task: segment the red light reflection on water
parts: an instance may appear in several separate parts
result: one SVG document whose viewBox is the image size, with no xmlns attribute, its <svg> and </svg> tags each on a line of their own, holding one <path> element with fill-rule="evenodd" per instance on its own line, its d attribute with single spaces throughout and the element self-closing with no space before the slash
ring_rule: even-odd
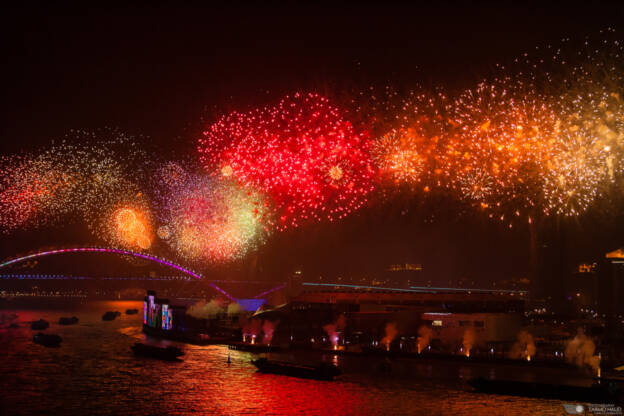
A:
<svg viewBox="0 0 624 416">
<path fill-rule="evenodd" d="M 469 377 L 506 374 L 502 367 L 493 375 L 488 367 L 439 362 L 399 361 L 393 362 L 391 373 L 380 373 L 377 369 L 379 362 L 368 358 L 303 353 L 301 357 L 286 352 L 270 358 L 336 362 L 346 373 L 333 382 L 309 380 L 259 373 L 249 361 L 257 355 L 241 351 L 230 351 L 224 346 L 204 346 L 182 345 L 186 352 L 183 361 L 171 363 L 133 356 L 129 348 L 138 338 L 146 342 L 160 342 L 141 334 L 141 316 L 124 314 L 112 322 L 102 322 L 103 311 L 136 308 L 140 303 L 130 305 L 123 302 L 101 302 L 78 308 L 55 311 L 33 310 L 19 310 L 18 329 L 0 329 L 0 350 L 6 354 L 6 359 L 0 359 L 0 373 L 13 376 L 0 378 L 1 406 L 26 414 L 45 413 L 50 409 L 61 409 L 68 414 L 174 414 L 227 415 L 250 414 L 346 415 L 397 414 L 454 414 L 489 415 L 561 414 L 561 402 L 478 394 L 462 389 L 463 380 Z M 50 349 L 33 343 L 29 322 L 40 318 L 50 321 L 51 325 L 47 332 L 61 334 L 63 342 L 60 348 Z M 78 324 L 65 327 L 57 324 L 59 316 L 74 316 L 81 318 Z"/>
</svg>

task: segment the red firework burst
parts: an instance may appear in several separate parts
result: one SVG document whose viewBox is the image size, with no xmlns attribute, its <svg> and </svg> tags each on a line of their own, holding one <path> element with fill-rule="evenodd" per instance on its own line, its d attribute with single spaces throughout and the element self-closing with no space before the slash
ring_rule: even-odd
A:
<svg viewBox="0 0 624 416">
<path fill-rule="evenodd" d="M 373 189 L 372 180 L 375 173 L 371 162 L 367 140 L 360 134 L 356 133 L 352 125 L 341 117 L 340 111 L 329 103 L 327 99 L 316 94 L 296 94 L 284 98 L 277 105 L 254 110 L 245 114 L 235 112 L 223 117 L 207 129 L 199 141 L 199 150 L 202 162 L 207 169 L 220 175 L 233 176 L 244 185 L 259 189 L 271 197 L 276 223 L 271 224 L 280 231 L 309 221 L 334 220 L 340 219 L 362 206 Z"/>
</svg>

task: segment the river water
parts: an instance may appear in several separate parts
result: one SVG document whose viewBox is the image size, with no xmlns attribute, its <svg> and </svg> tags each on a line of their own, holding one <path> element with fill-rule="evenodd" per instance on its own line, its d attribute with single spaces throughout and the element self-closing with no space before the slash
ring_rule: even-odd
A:
<svg viewBox="0 0 624 416">
<path fill-rule="evenodd" d="M 473 393 L 465 381 L 473 376 L 504 377 L 511 376 L 532 379 L 559 376 L 551 372 L 518 373 L 518 369 L 493 368 L 488 365 L 472 365 L 438 362 L 424 363 L 406 359 L 392 361 L 392 372 L 379 372 L 379 360 L 359 357 L 341 357 L 304 352 L 295 357 L 287 352 L 273 357 L 313 362 L 322 359 L 336 363 L 345 373 L 333 383 L 257 373 L 249 361 L 256 356 L 249 352 L 229 351 L 225 346 L 198 346 L 170 343 L 184 347 L 185 354 L 183 362 L 163 362 L 134 356 L 129 348 L 134 342 L 141 341 L 165 345 L 170 342 L 146 338 L 141 332 L 142 314 L 129 316 L 122 313 L 128 308 L 142 309 L 142 303 L 115 301 L 52 309 L 3 309 L 0 313 L 18 313 L 18 329 L 0 328 L 0 415 L 56 414 L 69 415 L 282 415 L 286 414 L 317 415 L 565 415 L 561 401 L 543 400 Z M 64 339 L 60 348 L 47 348 L 32 343 L 32 331 L 29 323 L 41 317 L 52 324 L 46 332 L 60 334 Z M 76 326 L 58 326 L 58 317 L 74 315 L 81 320 Z M 120 310 L 123 316 L 111 322 L 101 321 L 101 315 L 108 310 Z M 227 363 L 227 353 L 231 354 L 231 364 Z"/>
</svg>

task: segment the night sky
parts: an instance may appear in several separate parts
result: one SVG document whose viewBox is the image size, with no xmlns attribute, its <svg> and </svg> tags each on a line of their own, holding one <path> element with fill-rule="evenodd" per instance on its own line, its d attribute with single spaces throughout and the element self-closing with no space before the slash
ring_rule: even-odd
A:
<svg viewBox="0 0 624 416">
<path fill-rule="evenodd" d="M 118 128 L 130 134 L 147 136 L 146 143 L 174 157 L 195 151 L 197 137 L 208 122 L 233 109 L 243 110 L 275 101 L 283 95 L 297 91 L 314 91 L 336 97 L 367 86 L 391 84 L 405 89 L 420 84 L 462 88 L 487 75 L 496 63 L 505 63 L 524 52 L 566 37 L 581 37 L 611 26 L 623 34 L 624 4 L 592 2 L 577 6 L 562 2 L 511 3 L 451 2 L 429 8 L 386 5 L 313 6 L 247 6 L 215 8 L 161 6 L 124 8 L 47 7 L 5 8 L 1 14 L 0 43 L 4 60 L 0 135 L 3 155 L 44 146 L 73 129 Z M 372 206 L 337 225 L 318 225 L 276 236 L 257 253 L 258 278 L 280 279 L 299 266 L 311 276 L 372 274 L 393 262 L 423 263 L 426 278 L 438 283 L 466 276 L 485 284 L 492 280 L 526 275 L 528 238 L 526 229 L 509 230 L 476 214 L 466 214 L 461 207 L 423 206 L 411 200 L 394 200 L 384 205 Z M 567 263 L 596 260 L 606 251 L 624 245 L 624 228 L 621 213 L 597 213 L 566 223 Z M 4 258 L 36 247 L 60 243 L 53 229 L 0 237 L 0 256 Z M 77 225 L 64 230 L 64 243 L 81 242 L 85 232 Z M 233 276 L 248 272 L 255 254 L 244 263 L 229 266 L 220 271 Z"/>
</svg>

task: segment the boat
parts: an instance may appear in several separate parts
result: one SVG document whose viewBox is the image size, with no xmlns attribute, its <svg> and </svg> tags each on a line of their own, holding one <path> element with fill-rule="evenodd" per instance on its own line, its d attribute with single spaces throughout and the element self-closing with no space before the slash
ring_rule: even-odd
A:
<svg viewBox="0 0 624 416">
<path fill-rule="evenodd" d="M 138 314 L 138 309 L 128 309 L 125 311 L 126 315 L 133 315 Z"/>
<path fill-rule="evenodd" d="M 41 332 L 33 336 L 33 342 L 47 347 L 59 347 L 62 340 L 60 336 L 53 334 L 46 334 Z"/>
<path fill-rule="evenodd" d="M 229 341 L 231 342 L 227 342 L 228 346 L 228 349 L 233 350 L 247 351 L 250 352 L 262 353 L 278 351 L 282 349 L 280 346 L 276 345 L 258 344 L 254 344 L 242 342 L 233 342 Z"/>
<path fill-rule="evenodd" d="M 475 388 L 477 392 L 492 394 L 496 394 L 550 399 L 585 402 L 592 403 L 620 403 L 623 398 L 622 391 L 616 383 L 599 381 L 594 383 L 590 386 L 584 386 L 565 384 L 550 384 L 538 382 L 530 382 L 507 380 L 492 380 L 481 377 L 468 380 L 468 384 Z"/>
<path fill-rule="evenodd" d="M 117 317 L 121 315 L 121 313 L 117 311 L 108 311 L 102 316 L 102 320 L 108 321 L 112 321 L 113 320 Z"/>
<path fill-rule="evenodd" d="M 161 347 L 149 345 L 141 343 L 135 343 L 131 348 L 135 355 L 137 355 L 169 361 L 173 361 L 177 360 L 181 356 L 185 354 L 180 348 L 172 346 L 165 347 Z"/>
<path fill-rule="evenodd" d="M 257 367 L 259 372 L 283 375 L 302 378 L 331 381 L 337 376 L 341 374 L 340 370 L 335 365 L 326 363 L 321 363 L 314 366 L 290 362 L 273 360 L 269 360 L 266 358 L 259 358 L 250 362 Z"/>
<path fill-rule="evenodd" d="M 79 319 L 77 317 L 73 316 L 74 317 L 63 317 L 59 318 L 59 325 L 72 325 L 78 323 Z"/>
<path fill-rule="evenodd" d="M 40 320 L 32 322 L 31 327 L 32 330 L 44 330 L 48 328 L 49 327 L 49 323 L 46 321 L 42 319 L 40 319 Z"/>
<path fill-rule="evenodd" d="M 192 331 L 180 330 L 175 328 L 171 330 L 164 330 L 160 328 L 155 328 L 144 324 L 143 327 L 142 332 L 153 337 L 191 344 L 200 345 L 225 344 L 231 340 L 231 337 L 211 336 L 209 334 L 199 333 Z"/>
</svg>

